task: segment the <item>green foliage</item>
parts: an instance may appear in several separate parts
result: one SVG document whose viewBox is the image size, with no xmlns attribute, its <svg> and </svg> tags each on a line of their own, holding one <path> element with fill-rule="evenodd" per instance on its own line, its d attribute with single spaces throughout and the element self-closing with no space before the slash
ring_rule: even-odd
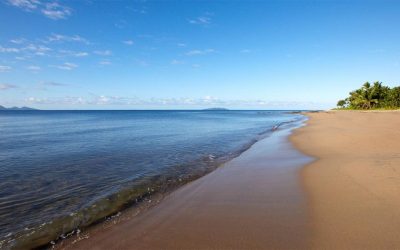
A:
<svg viewBox="0 0 400 250">
<path fill-rule="evenodd" d="M 368 81 L 362 85 L 362 87 L 349 93 L 349 97 L 343 100 L 339 100 L 337 104 L 338 108 L 345 109 L 396 109 L 400 108 L 400 87 L 388 88 L 390 87 L 385 86 L 380 82 L 375 82 L 371 85 Z"/>
<path fill-rule="evenodd" d="M 347 104 L 346 100 L 339 100 L 337 104 L 338 107 L 341 108 L 345 108 Z"/>
</svg>

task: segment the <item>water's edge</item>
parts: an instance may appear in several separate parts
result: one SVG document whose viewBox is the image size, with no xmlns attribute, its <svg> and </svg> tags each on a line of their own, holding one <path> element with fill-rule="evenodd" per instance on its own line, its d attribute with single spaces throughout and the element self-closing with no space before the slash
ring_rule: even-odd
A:
<svg viewBox="0 0 400 250">
<path fill-rule="evenodd" d="M 250 142 L 246 144 L 239 150 L 218 159 L 210 158 L 207 163 L 207 167 L 200 168 L 196 171 L 188 173 L 184 173 L 179 176 L 171 176 L 159 175 L 150 177 L 144 179 L 132 186 L 123 189 L 109 195 L 78 211 L 67 216 L 60 217 L 49 223 L 44 223 L 38 227 L 20 232 L 11 239 L 6 239 L 0 242 L 0 248 L 19 249 L 33 248 L 40 249 L 46 249 L 60 246 L 69 242 L 82 240 L 88 237 L 84 232 L 89 231 L 98 226 L 106 224 L 115 224 L 117 220 L 121 220 L 128 211 L 131 216 L 135 216 L 143 210 L 155 205 L 171 192 L 186 184 L 206 175 L 225 163 L 237 157 L 248 149 L 257 142 L 267 137 L 276 130 L 283 126 L 289 126 L 290 130 L 294 130 L 304 123 L 307 117 L 303 116 L 301 118 L 286 122 L 277 124 L 269 129 L 260 134 Z"/>
</svg>

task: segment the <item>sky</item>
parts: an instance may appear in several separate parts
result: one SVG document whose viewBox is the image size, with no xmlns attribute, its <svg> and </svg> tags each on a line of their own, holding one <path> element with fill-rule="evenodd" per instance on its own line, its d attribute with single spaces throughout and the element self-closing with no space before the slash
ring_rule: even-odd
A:
<svg viewBox="0 0 400 250">
<path fill-rule="evenodd" d="M 92 0 L 72 1 L 36 0 L 0 0 L 0 106 L 27 106 L 43 109 L 197 109 L 213 107 L 222 107 L 234 109 L 324 109 L 333 108 L 338 100 L 347 96 L 348 92 L 359 87 L 366 81 L 380 81 L 389 86 L 400 86 L 400 1 L 314 1 L 143 1 L 96 1 Z"/>
</svg>

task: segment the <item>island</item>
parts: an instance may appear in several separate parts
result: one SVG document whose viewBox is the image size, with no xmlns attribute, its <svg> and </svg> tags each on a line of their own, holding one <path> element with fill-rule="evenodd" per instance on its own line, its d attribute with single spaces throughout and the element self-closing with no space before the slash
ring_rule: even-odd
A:
<svg viewBox="0 0 400 250">
<path fill-rule="evenodd" d="M 27 107 L 13 107 L 7 108 L 3 106 L 0 105 L 0 111 L 6 111 L 4 110 L 9 111 L 9 110 L 12 111 L 27 111 L 38 110 L 33 108 Z"/>
</svg>

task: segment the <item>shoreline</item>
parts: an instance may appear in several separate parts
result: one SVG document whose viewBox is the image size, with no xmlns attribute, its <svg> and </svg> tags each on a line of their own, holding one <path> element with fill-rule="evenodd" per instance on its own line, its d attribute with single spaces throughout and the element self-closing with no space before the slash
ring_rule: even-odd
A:
<svg viewBox="0 0 400 250">
<path fill-rule="evenodd" d="M 4 242 L 0 242 L 0 246 L 4 243 L 4 247 L 10 246 L 13 247 L 51 247 L 65 241 L 69 241 L 69 238 L 74 238 L 77 234 L 87 231 L 91 231 L 99 225 L 108 224 L 112 223 L 116 220 L 120 220 L 120 217 L 131 217 L 130 215 L 125 216 L 126 212 L 132 210 L 132 214 L 145 210 L 156 202 L 163 199 L 163 197 L 198 178 L 208 174 L 220 166 L 238 156 L 247 150 L 253 145 L 264 138 L 275 132 L 276 129 L 281 126 L 295 126 L 293 124 L 299 123 L 305 117 L 293 119 L 291 122 L 282 122 L 275 126 L 269 128 L 260 133 L 250 141 L 242 146 L 243 147 L 226 155 L 216 158 L 210 158 L 212 162 L 208 166 L 208 168 L 199 168 L 199 170 L 188 172 L 171 180 L 167 177 L 162 178 L 167 180 L 164 184 L 157 182 L 152 182 L 150 186 L 144 186 L 142 194 L 133 199 L 128 198 L 129 205 L 123 197 L 130 197 L 141 190 L 137 190 L 123 189 L 122 192 L 111 194 L 110 198 L 103 199 L 91 205 L 89 209 L 93 207 L 95 211 L 99 211 L 104 215 L 94 220 L 94 216 L 87 218 L 85 213 L 86 207 L 75 219 L 72 215 L 57 218 L 49 223 L 44 223 L 37 228 L 33 227 L 24 230 L 22 234 L 16 233 L 18 241 L 10 241 L 6 238 Z M 111 213 L 102 212 L 112 202 L 122 209 L 115 210 Z M 84 224 L 77 224 L 82 219 L 91 222 Z M 147 204 L 152 200 L 153 204 Z M 69 221 L 64 221 L 65 217 Z"/>
<path fill-rule="evenodd" d="M 242 229 L 232 229 L 239 224 L 252 228 L 252 234 L 243 237 L 250 237 L 238 243 L 244 247 L 252 246 L 257 248 L 270 244 L 271 247 L 286 246 L 307 246 L 307 216 L 306 202 L 303 198 L 302 189 L 298 176 L 299 168 L 310 159 L 299 154 L 290 144 L 288 137 L 294 128 L 283 126 L 269 136 L 257 142 L 237 157 L 229 161 L 210 173 L 198 179 L 188 183 L 158 200 L 148 209 L 141 211 L 141 215 L 110 223 L 115 225 L 105 228 L 100 224 L 97 229 L 88 231 L 90 235 L 83 234 L 78 237 L 85 240 L 78 241 L 75 235 L 55 246 L 59 249 L 85 249 L 89 248 L 100 249 L 118 245 L 122 249 L 134 241 L 137 248 L 157 248 L 161 246 L 165 248 L 209 247 L 213 245 L 217 245 L 223 248 L 230 247 L 227 241 L 230 237 L 219 238 L 217 242 L 210 233 L 210 223 L 214 224 L 215 234 L 238 236 Z M 243 166 L 250 163 L 259 174 L 251 177 L 258 180 L 253 184 L 249 185 L 251 178 L 244 182 L 240 174 L 249 175 L 249 171 L 244 171 Z M 271 147 L 275 144 L 289 155 L 293 155 L 286 162 L 282 161 L 284 155 L 278 150 L 272 150 L 264 157 L 266 148 Z M 268 237 L 259 235 L 256 231 L 261 229 L 271 231 L 267 242 Z M 275 162 L 269 168 L 265 169 L 262 159 Z M 285 240 L 287 233 L 296 235 L 290 243 Z M 174 233 L 170 233 L 165 224 L 177 227 Z M 238 199 L 236 205 L 218 204 L 232 202 L 234 198 Z M 228 212 L 236 207 L 241 207 L 241 211 Z M 257 191 L 255 187 L 271 189 Z M 291 218 L 291 222 L 283 223 L 279 220 L 287 220 Z M 259 205 L 262 200 L 266 200 L 266 205 Z M 276 183 L 276 179 L 281 179 L 283 184 Z M 256 222 L 259 216 L 264 223 Z M 264 239 L 262 243 L 257 240 L 259 237 Z M 226 181 L 227 175 L 231 178 L 230 182 Z M 210 238 L 207 242 L 203 242 L 203 238 Z M 280 211 L 275 209 L 279 203 Z M 264 175 L 264 179 L 260 179 L 260 174 Z M 253 225 L 249 225 L 249 220 L 253 221 Z M 287 199 L 277 197 L 279 194 Z M 231 221 L 234 216 L 237 221 Z M 269 183 L 263 184 L 266 179 Z M 296 227 L 304 230 L 295 230 Z M 208 225 L 203 224 L 208 220 Z M 186 238 L 191 238 L 190 243 Z"/>
<path fill-rule="evenodd" d="M 313 249 L 395 249 L 400 247 L 400 239 L 397 232 L 400 227 L 400 201 L 397 197 L 400 193 L 400 173 L 398 167 L 400 163 L 400 134 L 397 130 L 400 126 L 399 111 L 329 111 L 317 113 L 307 113 L 309 119 L 306 126 L 296 130 L 290 139 L 294 146 L 302 153 L 313 157 L 315 160 L 301 169 L 301 176 L 309 204 L 312 235 L 310 242 Z"/>
</svg>

